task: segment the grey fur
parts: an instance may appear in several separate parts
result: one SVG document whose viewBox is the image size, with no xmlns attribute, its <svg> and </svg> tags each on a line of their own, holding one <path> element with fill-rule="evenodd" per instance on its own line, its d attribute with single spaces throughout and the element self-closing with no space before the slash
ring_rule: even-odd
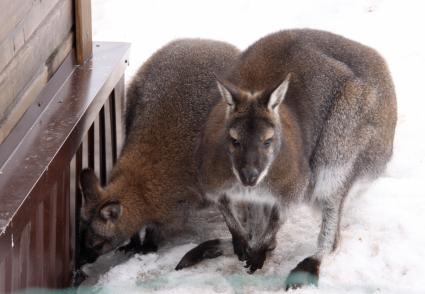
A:
<svg viewBox="0 0 425 294">
<path fill-rule="evenodd" d="M 327 32 L 303 29 L 282 31 L 268 36 L 256 42 L 246 50 L 225 75 L 220 77 L 220 82 L 230 93 L 234 105 L 227 106 L 229 99 L 228 95 L 212 109 L 205 129 L 202 148 L 201 182 L 209 197 L 223 204 L 231 204 L 233 196 L 229 194 L 235 185 L 248 185 L 268 190 L 277 199 L 283 210 L 292 203 L 302 200 L 313 203 L 322 209 L 322 223 L 316 254 L 298 265 L 295 271 L 310 267 L 318 276 L 318 266 L 322 257 L 337 247 L 339 235 L 339 227 L 344 200 L 353 183 L 365 177 L 375 178 L 383 171 L 392 154 L 393 139 L 397 116 L 395 91 L 389 71 L 383 58 L 374 50 L 361 44 Z M 276 114 L 264 107 L 270 99 L 270 94 L 290 74 L 289 86 L 284 99 Z M 231 210 L 221 207 L 233 235 L 245 235 L 244 229 L 234 232 L 238 227 L 232 217 L 228 214 Z M 273 130 L 275 135 L 268 153 L 261 149 L 261 136 Z M 255 180 L 248 180 L 243 171 L 248 168 L 252 171 L 249 175 Z M 260 183 L 255 179 L 264 171 L 268 172 Z M 271 245 L 259 243 L 254 246 L 262 247 Z M 222 203 L 223 195 L 229 199 Z M 239 138 L 235 139 L 235 129 Z"/>
</svg>

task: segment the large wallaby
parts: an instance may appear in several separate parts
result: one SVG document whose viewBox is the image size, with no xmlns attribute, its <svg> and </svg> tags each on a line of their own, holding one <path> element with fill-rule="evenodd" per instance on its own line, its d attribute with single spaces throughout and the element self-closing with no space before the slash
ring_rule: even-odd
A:
<svg viewBox="0 0 425 294">
<path fill-rule="evenodd" d="M 218 77 L 218 87 L 223 98 L 211 111 L 203 135 L 200 151 L 202 156 L 201 183 L 206 195 L 217 202 L 232 235 L 234 249 L 239 258 L 246 261 L 251 272 L 262 267 L 267 251 L 274 248 L 275 236 L 290 204 L 300 200 L 310 201 L 322 209 L 322 221 L 316 254 L 301 261 L 291 272 L 287 280 L 287 287 L 297 287 L 307 283 L 317 284 L 322 256 L 336 249 L 338 242 L 341 216 L 344 200 L 354 182 L 366 177 L 374 178 L 383 171 L 392 154 L 394 132 L 396 124 L 396 98 L 392 80 L 384 59 L 374 50 L 361 44 L 327 32 L 304 29 L 280 31 L 259 40 L 243 52 L 226 74 Z M 269 216 L 265 231 L 255 232 L 263 237 L 253 239 L 235 215 L 231 204 L 242 200 L 262 202 L 279 206 Z M 197 251 L 190 252 L 183 258 L 179 268 L 199 262 L 199 247 Z M 218 255 L 219 242 L 201 244 L 204 256 L 210 251 Z"/>
<path fill-rule="evenodd" d="M 162 228 L 171 230 L 180 228 L 188 215 L 188 211 L 202 205 L 204 201 L 200 194 L 196 179 L 197 163 L 194 154 L 199 142 L 200 132 L 212 107 L 219 98 L 213 72 L 223 72 L 226 66 L 234 61 L 239 52 L 235 47 L 225 43 L 207 40 L 187 39 L 172 42 L 155 53 L 140 69 L 129 86 L 127 92 L 126 138 L 122 153 L 112 171 L 110 181 L 106 187 L 101 187 L 93 171 L 84 169 L 81 176 L 81 185 L 85 201 L 83 211 L 86 227 L 84 236 L 85 248 L 91 250 L 90 259 L 114 249 L 139 231 L 143 226 L 148 226 L 144 246 L 146 250 L 155 249 Z M 212 91 L 217 95 L 208 95 Z"/>
</svg>

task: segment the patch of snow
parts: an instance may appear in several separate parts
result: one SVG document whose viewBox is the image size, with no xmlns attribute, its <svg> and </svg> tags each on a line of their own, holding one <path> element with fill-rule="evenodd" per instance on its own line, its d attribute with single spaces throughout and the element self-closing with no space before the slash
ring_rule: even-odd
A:
<svg viewBox="0 0 425 294">
<path fill-rule="evenodd" d="M 280 29 L 307 27 L 328 30 L 361 42 L 378 50 L 387 60 L 396 85 L 399 115 L 394 148 L 394 155 L 384 175 L 373 183 L 363 194 L 351 198 L 346 205 L 342 225 L 342 241 L 338 251 L 324 260 L 318 287 L 303 289 L 302 293 L 425 293 L 425 261 L 425 194 L 422 189 L 425 177 L 424 94 L 422 88 L 425 64 L 425 40 L 423 36 L 425 3 L 421 1 L 369 0 L 352 1 L 338 0 L 308 1 L 260 1 L 226 0 L 206 1 L 184 0 L 136 1 L 93 0 L 93 24 L 94 40 L 132 41 L 131 62 L 127 77 L 131 77 L 140 65 L 161 46 L 176 38 L 197 37 L 216 39 L 230 42 L 243 49 L 261 37 Z M 137 293 L 145 291 L 163 293 L 267 293 L 281 291 L 287 274 L 300 260 L 314 252 L 320 221 L 320 217 L 305 206 L 296 207 L 278 234 L 278 246 L 261 270 L 252 275 L 246 274 L 242 263 L 233 256 L 208 260 L 190 269 L 174 271 L 175 266 L 183 255 L 203 239 L 191 236 L 170 242 L 157 253 L 127 257 L 112 254 L 103 261 L 103 267 L 97 264 L 91 265 L 93 271 L 84 286 L 94 285 L 95 292 L 110 293 Z M 218 217 L 215 221 L 196 224 L 199 230 L 213 236 L 227 234 L 223 224 Z"/>
</svg>

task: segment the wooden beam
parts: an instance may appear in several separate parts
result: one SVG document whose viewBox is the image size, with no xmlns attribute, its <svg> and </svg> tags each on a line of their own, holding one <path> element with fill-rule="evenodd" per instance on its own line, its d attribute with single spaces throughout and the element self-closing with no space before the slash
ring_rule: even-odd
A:
<svg viewBox="0 0 425 294">
<path fill-rule="evenodd" d="M 92 56 L 92 29 L 91 6 L 91 0 L 75 0 L 75 12 L 76 34 L 76 48 L 77 60 L 78 64 L 83 64 L 86 60 Z"/>
</svg>

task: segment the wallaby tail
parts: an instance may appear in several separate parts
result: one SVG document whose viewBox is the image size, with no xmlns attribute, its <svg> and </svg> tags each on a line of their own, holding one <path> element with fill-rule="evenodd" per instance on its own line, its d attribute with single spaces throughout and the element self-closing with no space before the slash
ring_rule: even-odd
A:
<svg viewBox="0 0 425 294">
<path fill-rule="evenodd" d="M 174 270 L 180 270 L 184 268 L 192 266 L 199 263 L 205 259 L 212 259 L 223 255 L 228 256 L 234 255 L 233 247 L 231 239 L 212 239 L 214 240 L 209 240 L 202 243 L 197 246 L 186 253 L 180 261 Z"/>
</svg>

